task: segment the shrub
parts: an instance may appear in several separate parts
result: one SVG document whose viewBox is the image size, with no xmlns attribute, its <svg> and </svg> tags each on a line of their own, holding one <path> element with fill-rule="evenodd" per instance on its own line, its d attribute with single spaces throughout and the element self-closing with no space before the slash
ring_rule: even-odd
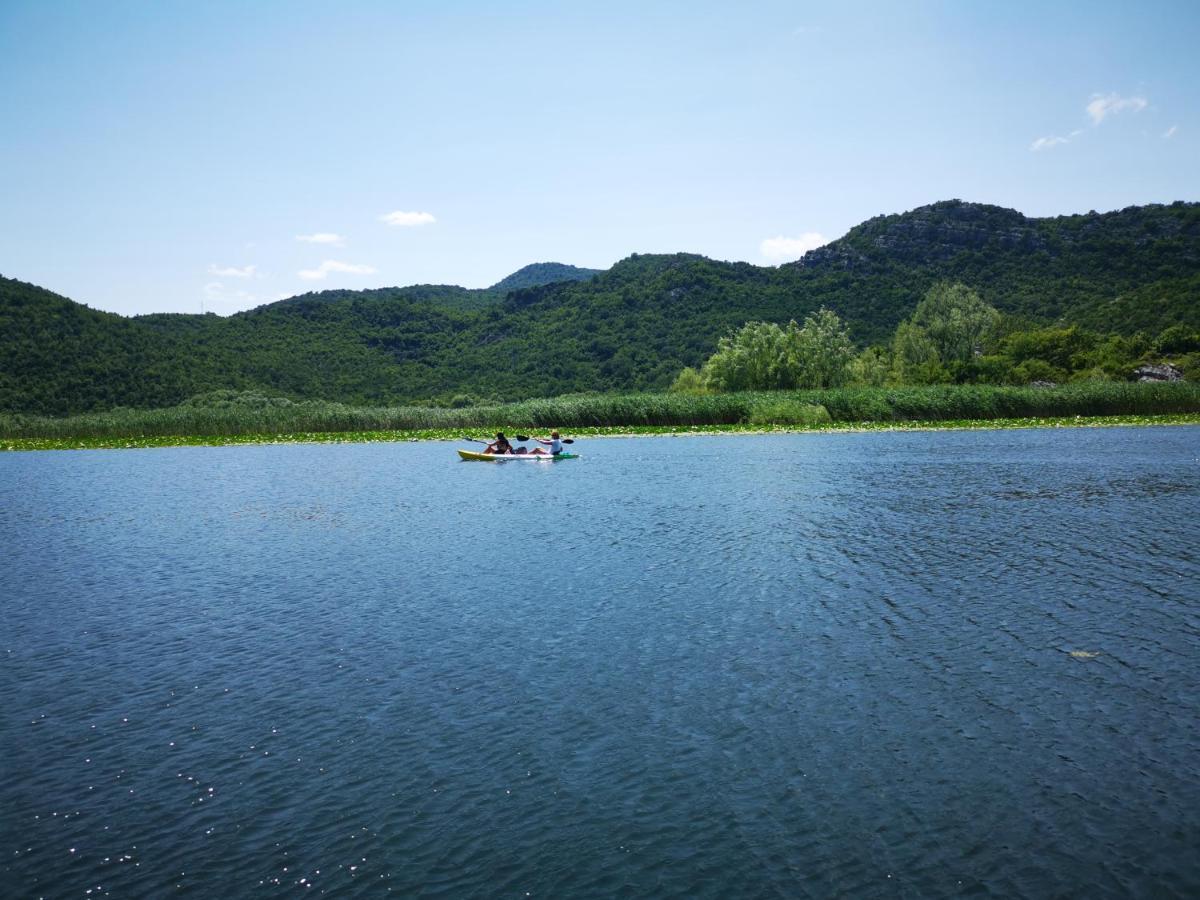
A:
<svg viewBox="0 0 1200 900">
<path fill-rule="evenodd" d="M 705 378 L 695 369 L 691 367 L 685 367 L 679 374 L 669 388 L 669 392 L 696 395 L 702 395 L 710 392 Z"/>
<path fill-rule="evenodd" d="M 1015 382 L 1021 384 L 1030 384 L 1034 382 L 1051 382 L 1057 384 L 1067 381 L 1067 375 L 1066 371 L 1040 359 L 1027 359 L 1016 366 L 1013 370 L 1012 376 Z"/>
<path fill-rule="evenodd" d="M 1192 353 L 1177 359 L 1175 363 L 1182 373 L 1186 381 L 1191 382 L 1195 382 L 1200 381 L 1200 352 Z"/>
<path fill-rule="evenodd" d="M 799 400 L 787 398 L 779 398 L 759 401 L 752 404 L 747 420 L 750 425 L 789 425 L 811 427 L 830 423 L 832 419 L 829 412 L 823 405 L 803 402 Z"/>
<path fill-rule="evenodd" d="M 1002 352 L 1018 364 L 1030 360 L 1039 360 L 1061 370 L 1071 369 L 1073 361 L 1094 349 L 1097 343 L 1097 335 L 1074 326 L 1067 328 L 1046 328 L 1014 333 L 1006 337 L 1001 343 Z"/>
<path fill-rule="evenodd" d="M 853 360 L 848 367 L 849 383 L 856 386 L 879 387 L 886 383 L 891 365 L 890 360 L 886 351 L 877 347 L 868 347 Z"/>
<path fill-rule="evenodd" d="M 1155 351 L 1160 354 L 1172 354 L 1189 353 L 1200 351 L 1200 333 L 1195 332 L 1183 325 L 1174 325 L 1161 332 L 1154 344 Z"/>
</svg>

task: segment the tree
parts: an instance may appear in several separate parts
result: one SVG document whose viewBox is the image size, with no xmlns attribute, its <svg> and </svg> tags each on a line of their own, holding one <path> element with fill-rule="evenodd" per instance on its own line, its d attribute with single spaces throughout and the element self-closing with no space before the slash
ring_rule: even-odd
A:
<svg viewBox="0 0 1200 900">
<path fill-rule="evenodd" d="M 1000 343 L 1000 350 L 1017 364 L 1032 359 L 1041 360 L 1056 368 L 1066 370 L 1076 367 L 1076 363 L 1083 360 L 1097 345 L 1099 336 L 1073 325 L 1068 328 L 1042 328 L 1016 332 L 1007 336 Z"/>
<path fill-rule="evenodd" d="M 848 379 L 848 367 L 854 356 L 854 347 L 848 336 L 847 330 L 836 313 L 823 307 L 818 312 L 807 317 L 802 328 L 796 329 L 796 322 L 791 322 L 787 333 L 789 348 L 789 362 L 795 373 L 796 386 L 803 388 L 841 387 Z"/>
<path fill-rule="evenodd" d="M 959 283 L 939 282 L 929 289 L 909 319 L 900 324 L 893 339 L 893 379 L 901 383 L 934 383 L 954 380 L 952 375 L 962 376 L 979 353 L 985 340 L 994 333 L 1001 320 L 999 312 L 986 303 L 971 289 Z"/>
<path fill-rule="evenodd" d="M 927 373 L 941 368 L 940 357 L 936 346 L 925 330 L 909 321 L 903 321 L 898 327 L 893 340 L 893 380 L 899 383 L 919 383 L 927 380 Z M 917 372 L 922 372 L 922 378 L 917 378 Z"/>
<path fill-rule="evenodd" d="M 747 322 L 739 331 L 727 335 L 719 340 L 717 350 L 704 365 L 703 372 L 706 382 L 719 390 L 733 391 L 744 390 L 766 390 L 793 387 L 794 383 L 788 360 L 787 335 L 775 322 Z"/>
<path fill-rule="evenodd" d="M 886 383 L 890 367 L 890 360 L 885 350 L 877 347 L 869 347 L 852 360 L 848 368 L 850 381 L 853 385 L 879 387 Z"/>
<path fill-rule="evenodd" d="M 847 368 L 855 353 L 845 327 L 835 313 L 823 308 L 806 318 L 803 328 L 793 320 L 784 328 L 770 322 L 748 322 L 738 331 L 720 339 L 717 351 L 704 365 L 702 376 L 709 385 L 720 390 L 767 390 L 828 387 L 844 384 L 847 378 Z"/>
<path fill-rule="evenodd" d="M 1173 354 L 1200 351 L 1200 334 L 1182 325 L 1177 324 L 1162 330 L 1154 344 L 1155 351 L 1161 354 Z"/>
<path fill-rule="evenodd" d="M 961 283 L 940 282 L 931 287 L 917 306 L 910 320 L 912 324 L 924 330 L 943 364 L 968 363 L 1000 321 L 1000 313 L 980 298 L 977 293 Z"/>
<path fill-rule="evenodd" d="M 691 367 L 685 367 L 679 374 L 669 388 L 669 392 L 699 395 L 708 393 L 706 379 L 695 369 Z"/>
</svg>

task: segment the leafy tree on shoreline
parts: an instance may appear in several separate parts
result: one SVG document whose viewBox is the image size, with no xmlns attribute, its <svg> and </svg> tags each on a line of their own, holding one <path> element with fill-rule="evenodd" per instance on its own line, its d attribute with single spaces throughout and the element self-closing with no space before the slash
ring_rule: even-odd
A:
<svg viewBox="0 0 1200 900">
<path fill-rule="evenodd" d="M 899 384 L 928 384 L 949 380 L 948 375 L 942 366 L 940 356 L 932 339 L 924 329 L 910 321 L 905 321 L 900 324 L 893 339 L 892 353 L 893 363 L 891 380 Z"/>
<path fill-rule="evenodd" d="M 984 302 L 975 291 L 960 283 L 939 282 L 930 288 L 916 308 L 910 320 L 913 325 L 920 328 L 927 334 L 943 364 L 965 364 L 981 351 L 983 343 L 994 331 L 1000 320 L 1000 313 L 993 307 Z"/>
<path fill-rule="evenodd" d="M 852 360 L 848 370 L 851 383 L 859 386 L 878 387 L 886 384 L 891 368 L 891 361 L 887 351 L 878 347 L 868 347 Z"/>
<path fill-rule="evenodd" d="M 804 388 L 841 387 L 848 379 L 848 367 L 855 355 L 854 347 L 848 335 L 847 328 L 833 311 L 823 307 L 815 313 L 805 318 L 804 326 L 791 334 L 790 360 L 797 373 L 797 387 Z"/>
<path fill-rule="evenodd" d="M 789 332 L 799 330 L 793 320 L 786 331 L 777 324 L 769 322 L 749 322 L 736 332 L 726 335 L 719 340 L 716 353 L 708 359 L 702 370 L 704 381 L 719 390 L 726 391 L 755 390 L 774 390 L 795 387 L 795 374 L 788 365 Z"/>
<path fill-rule="evenodd" d="M 981 353 L 985 341 L 994 334 L 1001 319 L 999 312 L 982 300 L 978 294 L 963 284 L 942 282 L 930 288 L 909 319 L 900 324 L 893 339 L 893 380 L 898 383 L 927 384 L 954 381 Z"/>
<path fill-rule="evenodd" d="M 685 367 L 679 374 L 668 390 L 673 393 L 700 395 L 708 393 L 708 387 L 704 377 L 700 372 L 691 367 Z"/>
<path fill-rule="evenodd" d="M 844 325 L 833 311 L 823 308 L 806 318 L 802 327 L 793 320 L 784 328 L 769 322 L 749 322 L 736 332 L 725 336 L 719 341 L 717 351 L 704 365 L 700 375 L 705 384 L 724 391 L 838 387 L 846 382 L 850 363 L 854 356 L 854 349 Z"/>
</svg>

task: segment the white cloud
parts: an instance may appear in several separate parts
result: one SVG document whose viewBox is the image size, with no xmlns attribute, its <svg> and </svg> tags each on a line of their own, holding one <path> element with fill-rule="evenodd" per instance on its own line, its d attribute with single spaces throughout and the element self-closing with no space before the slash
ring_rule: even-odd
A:
<svg viewBox="0 0 1200 900">
<path fill-rule="evenodd" d="M 362 274 L 374 274 L 378 270 L 368 265 L 347 263 L 334 260 L 324 260 L 316 269 L 302 270 L 296 274 L 301 278 L 307 280 L 321 280 L 325 278 L 331 273 Z"/>
<path fill-rule="evenodd" d="M 203 312 L 213 312 L 224 315 L 284 299 L 293 295 L 279 292 L 266 294 L 257 294 L 243 289 L 239 286 L 229 286 L 219 281 L 212 281 L 203 286 L 201 298 Z"/>
<path fill-rule="evenodd" d="M 433 223 L 437 220 L 433 215 L 427 212 L 418 212 L 394 211 L 380 216 L 380 220 L 389 225 L 409 227 Z"/>
<path fill-rule="evenodd" d="M 780 262 L 788 261 L 800 258 L 808 251 L 827 244 L 830 240 L 819 233 L 809 232 L 794 238 L 782 236 L 765 239 L 761 242 L 760 249 L 761 255 L 769 260 Z"/>
<path fill-rule="evenodd" d="M 263 302 L 262 298 L 250 292 L 237 288 L 230 288 L 220 282 L 215 281 L 206 284 L 203 289 L 203 307 L 206 312 L 214 312 L 213 306 L 218 307 L 224 312 L 230 312 L 255 306 Z"/>
<path fill-rule="evenodd" d="M 242 267 L 221 267 L 211 263 L 207 271 L 211 274 L 219 277 L 246 278 L 251 278 L 256 276 L 256 265 L 249 265 Z"/>
<path fill-rule="evenodd" d="M 328 245 L 342 247 L 345 243 L 345 238 L 335 233 L 315 233 L 307 235 L 296 235 L 295 240 L 302 242 L 313 244 Z"/>
<path fill-rule="evenodd" d="M 1035 152 L 1052 148 L 1059 145 L 1069 143 L 1070 138 L 1057 136 L 1051 136 L 1049 137 L 1042 137 L 1035 140 L 1030 146 L 1030 150 Z"/>
<path fill-rule="evenodd" d="M 1163 139 L 1170 139 L 1177 133 L 1178 127 L 1177 125 L 1173 125 L 1162 134 Z"/>
<path fill-rule="evenodd" d="M 1118 114 L 1125 111 L 1140 112 L 1148 106 L 1148 101 L 1143 97 L 1138 96 L 1130 97 L 1122 97 L 1115 93 L 1111 93 L 1107 95 L 1095 94 L 1087 105 L 1086 110 L 1094 125 L 1100 125 L 1108 116 Z"/>
</svg>

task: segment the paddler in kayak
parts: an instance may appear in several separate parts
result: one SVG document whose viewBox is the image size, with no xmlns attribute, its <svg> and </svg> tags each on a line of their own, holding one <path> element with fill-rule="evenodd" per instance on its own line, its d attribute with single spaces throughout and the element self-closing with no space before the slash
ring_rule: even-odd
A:
<svg viewBox="0 0 1200 900">
<path fill-rule="evenodd" d="M 563 448 L 560 437 L 559 432 L 555 430 L 551 432 L 551 439 L 531 438 L 539 443 L 550 447 L 549 455 L 557 456 L 563 452 Z M 536 455 L 546 455 L 547 451 L 538 446 L 529 452 Z"/>
<path fill-rule="evenodd" d="M 488 444 L 484 452 L 493 455 L 504 455 L 514 453 L 513 449 L 503 432 L 498 432 L 494 441 Z"/>
</svg>

